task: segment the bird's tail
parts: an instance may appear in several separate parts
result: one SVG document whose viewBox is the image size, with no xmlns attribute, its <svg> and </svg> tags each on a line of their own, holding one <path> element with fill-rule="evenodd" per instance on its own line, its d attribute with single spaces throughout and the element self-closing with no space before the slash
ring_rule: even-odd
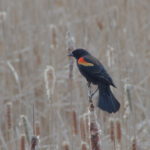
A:
<svg viewBox="0 0 150 150">
<path fill-rule="evenodd" d="M 113 93 L 112 93 L 109 85 L 101 84 L 99 86 L 98 84 L 99 92 L 98 107 L 105 111 L 109 112 L 110 113 L 114 113 L 118 111 L 120 107 L 120 104 L 114 96 Z"/>
</svg>

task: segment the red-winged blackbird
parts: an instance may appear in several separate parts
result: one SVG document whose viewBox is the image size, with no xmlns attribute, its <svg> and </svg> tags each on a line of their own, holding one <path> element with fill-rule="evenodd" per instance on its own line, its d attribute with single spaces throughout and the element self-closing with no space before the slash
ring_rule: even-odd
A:
<svg viewBox="0 0 150 150">
<path fill-rule="evenodd" d="M 94 57 L 88 52 L 86 50 L 82 49 L 77 49 L 73 51 L 72 52 L 72 53 L 68 55 L 71 56 L 75 57 L 77 61 L 77 65 L 81 74 L 85 77 L 88 82 L 88 83 L 92 83 L 96 85 L 98 85 L 99 93 L 98 103 L 98 107 L 105 111 L 109 112 L 110 113 L 114 112 L 114 113 L 118 111 L 120 107 L 120 104 L 114 96 L 112 92 L 111 93 L 110 85 L 114 87 L 116 87 L 112 79 L 108 73 L 106 71 L 103 65 Z"/>
</svg>

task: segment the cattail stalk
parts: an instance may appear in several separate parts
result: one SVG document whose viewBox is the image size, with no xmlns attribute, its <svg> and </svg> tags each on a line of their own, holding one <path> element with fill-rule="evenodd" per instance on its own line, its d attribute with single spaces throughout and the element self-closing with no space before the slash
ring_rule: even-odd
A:
<svg viewBox="0 0 150 150">
<path fill-rule="evenodd" d="M 21 135 L 20 140 L 20 150 L 25 150 L 26 149 L 25 146 L 25 135 Z"/>
<path fill-rule="evenodd" d="M 71 36 L 70 32 L 68 32 L 66 37 L 68 54 L 69 54 L 73 51 L 75 46 L 74 47 L 75 43 L 75 40 L 73 36 Z M 72 57 L 69 57 L 69 79 L 71 79 L 72 81 L 73 77 L 73 62 L 74 62 Z"/>
<path fill-rule="evenodd" d="M 131 150 L 137 150 L 136 138 L 132 138 L 131 141 L 132 145 L 131 146 Z"/>
<path fill-rule="evenodd" d="M 37 150 L 39 142 L 39 140 L 38 136 L 33 136 L 31 140 L 31 149 L 29 150 Z"/>
<path fill-rule="evenodd" d="M 76 112 L 74 111 L 71 112 L 72 122 L 72 131 L 74 135 L 77 135 L 78 134 L 78 130 L 77 119 Z"/>
<path fill-rule="evenodd" d="M 93 103 L 91 101 L 89 108 L 90 113 L 89 116 L 89 122 L 90 132 L 91 146 L 91 150 L 101 150 L 100 141 L 100 131 L 97 121 L 97 117 L 95 112 Z"/>
<path fill-rule="evenodd" d="M 29 132 L 30 134 L 29 123 L 29 122 L 26 116 L 25 115 L 21 115 L 21 123 L 22 121 L 21 125 L 23 130 L 23 134 L 24 132 L 28 143 L 29 145 L 30 142 L 30 137 L 31 139 Z"/>
</svg>

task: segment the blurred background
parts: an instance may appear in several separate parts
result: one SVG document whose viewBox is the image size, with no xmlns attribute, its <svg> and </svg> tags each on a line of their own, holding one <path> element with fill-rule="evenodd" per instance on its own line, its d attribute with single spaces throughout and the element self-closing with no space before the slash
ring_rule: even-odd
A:
<svg viewBox="0 0 150 150">
<path fill-rule="evenodd" d="M 101 149 L 108 150 L 122 149 L 123 150 L 149 150 L 150 144 L 150 104 L 149 100 L 150 94 L 150 15 L 150 0 L 144 0 L 75 0 L 1 0 L 0 3 L 0 98 L 0 150 L 19 150 L 30 149 L 32 135 L 36 135 L 39 139 L 39 149 L 44 150 L 75 150 L 80 149 L 85 150 L 90 148 L 89 136 L 88 131 L 82 132 L 86 129 L 88 114 L 88 102 L 87 85 L 85 80 L 80 74 L 76 67 L 75 60 L 74 63 L 73 72 L 71 71 L 73 60 L 67 57 L 68 52 L 75 48 L 84 48 L 88 50 L 102 62 L 112 77 L 117 86 L 113 91 L 121 104 L 121 110 L 115 114 L 108 114 L 96 108 L 97 121 L 100 127 L 100 131 Z M 120 138 L 115 130 L 116 126 L 116 122 L 120 124 Z M 97 94 L 93 99 L 95 106 L 97 99 Z"/>
</svg>

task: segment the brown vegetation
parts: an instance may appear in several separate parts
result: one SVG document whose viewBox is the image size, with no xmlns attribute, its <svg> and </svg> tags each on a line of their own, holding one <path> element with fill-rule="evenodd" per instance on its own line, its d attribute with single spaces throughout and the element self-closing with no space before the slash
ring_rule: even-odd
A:
<svg viewBox="0 0 150 150">
<path fill-rule="evenodd" d="M 22 150 L 26 149 L 55 150 L 90 150 L 95 147 L 102 150 L 130 150 L 149 150 L 150 146 L 150 133 L 149 129 L 150 125 L 150 117 L 149 113 L 150 105 L 149 99 L 150 95 L 150 30 L 149 26 L 150 22 L 150 0 L 144 0 L 70 0 L 1 0 L 0 3 L 0 98 L 0 150 Z M 75 48 L 80 47 L 87 49 L 91 52 L 104 64 L 108 71 L 112 76 L 117 86 L 113 91 L 121 104 L 121 110 L 115 114 L 109 114 L 98 109 L 96 106 L 97 94 L 93 98 L 94 110 L 89 111 L 88 90 L 86 81 L 79 73 L 76 67 L 74 59 L 68 58 L 67 54 Z M 92 86 L 92 90 L 97 87 Z"/>
</svg>

